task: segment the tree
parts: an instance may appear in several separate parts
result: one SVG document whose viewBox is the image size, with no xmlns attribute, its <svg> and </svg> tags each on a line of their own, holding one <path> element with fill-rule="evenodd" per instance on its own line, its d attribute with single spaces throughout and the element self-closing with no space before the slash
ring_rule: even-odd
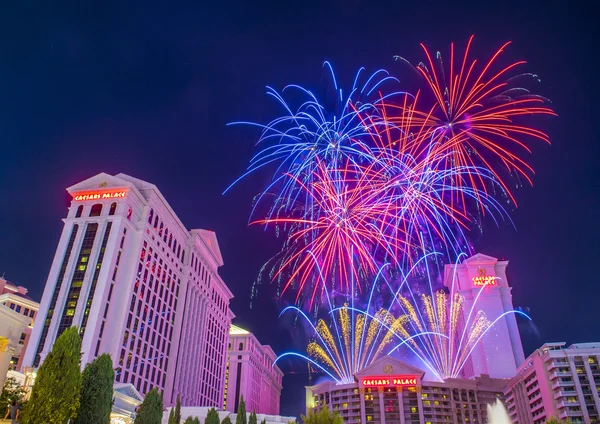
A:
<svg viewBox="0 0 600 424">
<path fill-rule="evenodd" d="M 195 417 L 192 422 L 192 424 L 200 424 L 200 421 L 198 417 Z"/>
<path fill-rule="evenodd" d="M 204 424 L 220 424 L 220 421 L 218 413 L 215 408 L 211 408 L 208 412 L 204 422 Z"/>
<path fill-rule="evenodd" d="M 178 394 L 175 407 L 171 409 L 169 416 L 168 423 L 169 424 L 180 424 L 181 420 L 181 410 L 180 395 Z"/>
<path fill-rule="evenodd" d="M 76 424 L 104 424 L 109 423 L 112 404 L 114 376 L 113 363 L 109 354 L 103 354 L 90 363 L 86 365 L 82 377 L 82 384 L 80 400 L 81 404 L 74 422 Z"/>
<path fill-rule="evenodd" d="M 133 424 L 161 424 L 163 413 L 163 404 L 162 397 L 157 388 L 153 388 L 145 395 L 143 403 L 140 406 Z"/>
<path fill-rule="evenodd" d="M 343 420 L 339 414 L 338 410 L 330 411 L 327 406 L 323 406 L 320 410 L 316 412 L 312 411 L 309 412 L 308 416 L 302 415 L 302 419 L 305 424 L 343 424 Z"/>
<path fill-rule="evenodd" d="M 562 421 L 564 420 L 559 420 L 553 417 L 551 417 L 547 422 L 546 420 L 546 424 L 571 424 L 571 420 L 569 419 Z"/>
<path fill-rule="evenodd" d="M 184 424 L 193 424 L 193 419 L 190 415 L 184 422 Z"/>
<path fill-rule="evenodd" d="M 23 402 L 24 397 L 26 393 L 26 389 L 21 386 L 16 379 L 12 377 L 8 377 L 5 382 L 0 397 L 0 418 L 5 416 L 7 408 L 13 401 L 19 404 Z"/>
<path fill-rule="evenodd" d="M 82 379 L 80 369 L 81 341 L 77 327 L 71 327 L 63 332 L 54 344 L 53 348 L 38 370 L 35 384 L 32 390 L 31 396 L 23 411 L 23 424 L 62 424 L 75 417 L 79 408 Z"/>
<path fill-rule="evenodd" d="M 246 408 L 244 399 L 242 394 L 238 408 L 236 419 L 236 424 L 247 424 Z"/>
<path fill-rule="evenodd" d="M 266 424 L 266 419 L 263 419 L 261 422 L 261 424 Z M 290 422 L 287 423 L 290 424 Z M 293 423 L 295 424 L 295 422 Z"/>
<path fill-rule="evenodd" d="M 221 424 L 232 424 L 231 420 L 229 416 L 226 416 L 221 422 Z"/>
<path fill-rule="evenodd" d="M 255 411 L 252 411 L 249 418 L 248 423 L 249 424 L 258 424 L 257 419 L 257 417 Z"/>
</svg>

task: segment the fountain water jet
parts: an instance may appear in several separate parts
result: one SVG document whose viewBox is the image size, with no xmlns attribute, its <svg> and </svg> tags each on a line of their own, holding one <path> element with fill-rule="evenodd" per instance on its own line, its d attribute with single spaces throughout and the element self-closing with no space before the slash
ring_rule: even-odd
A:
<svg viewBox="0 0 600 424">
<path fill-rule="evenodd" d="M 488 424 L 512 424 L 507 411 L 503 404 L 500 400 L 496 400 L 496 404 L 488 404 L 487 406 L 488 420 Z"/>
</svg>

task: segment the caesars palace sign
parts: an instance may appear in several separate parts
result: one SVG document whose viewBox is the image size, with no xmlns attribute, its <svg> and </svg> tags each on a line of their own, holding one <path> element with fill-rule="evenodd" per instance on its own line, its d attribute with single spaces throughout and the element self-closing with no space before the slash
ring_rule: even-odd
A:
<svg viewBox="0 0 600 424">
<path fill-rule="evenodd" d="M 121 190 L 101 191 L 89 192 L 81 193 L 77 193 L 73 194 L 73 200 L 77 201 L 100 200 L 114 199 L 125 198 L 127 191 L 123 189 L 119 189 Z"/>
<path fill-rule="evenodd" d="M 381 387 L 412 386 L 417 386 L 417 376 L 402 375 L 400 376 L 372 377 L 365 377 L 360 380 L 362 386 L 367 387 Z"/>
</svg>

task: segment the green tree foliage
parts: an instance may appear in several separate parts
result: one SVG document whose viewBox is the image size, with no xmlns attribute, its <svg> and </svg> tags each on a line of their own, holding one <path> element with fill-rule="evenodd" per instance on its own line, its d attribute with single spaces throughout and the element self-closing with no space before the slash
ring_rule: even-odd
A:
<svg viewBox="0 0 600 424">
<path fill-rule="evenodd" d="M 237 412 L 236 420 L 236 424 L 247 424 L 246 408 L 245 403 L 243 396 L 241 396 Z"/>
<path fill-rule="evenodd" d="M 261 424 L 266 424 L 266 419 L 263 419 L 261 422 Z M 290 422 L 287 423 L 290 424 Z M 296 424 L 295 421 L 294 424 Z"/>
<path fill-rule="evenodd" d="M 296 421 L 291 420 L 286 424 L 297 424 Z M 260 424 L 266 424 L 266 420 L 262 420 L 264 421 Z"/>
<path fill-rule="evenodd" d="M 90 363 L 86 365 L 82 377 L 82 384 L 80 400 L 81 404 L 74 422 L 76 424 L 107 424 L 110 420 L 110 415 L 112 407 L 112 403 L 114 376 L 113 363 L 109 354 L 103 354 Z"/>
<path fill-rule="evenodd" d="M 317 412 L 310 411 L 307 417 L 302 414 L 302 419 L 305 424 L 343 424 L 343 420 L 337 411 L 330 411 L 327 406 L 324 406 Z"/>
<path fill-rule="evenodd" d="M 175 407 L 171 409 L 169 416 L 168 424 L 180 424 L 181 420 L 181 408 L 180 395 L 178 394 Z"/>
<path fill-rule="evenodd" d="M 162 397 L 157 388 L 153 388 L 145 395 L 143 403 L 141 404 L 134 420 L 134 424 L 161 424 L 163 412 L 163 404 Z"/>
<path fill-rule="evenodd" d="M 35 384 L 32 390 L 31 396 L 23 411 L 23 424 L 62 424 L 75 417 L 80 404 L 80 397 L 82 382 L 82 378 L 80 370 L 81 339 L 77 328 L 71 327 L 62 333 L 55 343 L 52 350 L 48 355 L 38 370 Z"/>
<path fill-rule="evenodd" d="M 192 420 L 192 424 L 200 424 L 200 421 L 198 417 L 195 417 L 193 421 Z"/>
<path fill-rule="evenodd" d="M 204 424 L 220 424 L 220 421 L 218 413 L 215 408 L 211 408 L 208 412 L 204 422 Z"/>
<path fill-rule="evenodd" d="M 184 422 L 184 424 L 193 424 L 193 419 L 190 415 Z"/>
<path fill-rule="evenodd" d="M 546 424 L 570 424 L 572 423 L 570 419 L 564 420 L 559 420 L 553 417 L 551 417 L 547 422 L 546 420 Z"/>
<path fill-rule="evenodd" d="M 225 417 L 221 422 L 221 424 L 232 424 L 231 420 L 229 416 Z"/>
<path fill-rule="evenodd" d="M 255 411 L 252 411 L 249 418 L 248 423 L 249 424 L 258 424 L 257 419 L 257 417 Z"/>
<path fill-rule="evenodd" d="M 173 422 L 176 424 L 180 424 L 181 420 L 181 405 L 180 394 L 178 394 L 176 401 L 174 416 L 175 421 Z"/>
<path fill-rule="evenodd" d="M 4 417 L 6 413 L 8 405 L 12 404 L 13 401 L 22 404 L 26 391 L 18 382 L 15 378 L 9 377 L 5 381 L 0 398 L 0 418 Z"/>
</svg>

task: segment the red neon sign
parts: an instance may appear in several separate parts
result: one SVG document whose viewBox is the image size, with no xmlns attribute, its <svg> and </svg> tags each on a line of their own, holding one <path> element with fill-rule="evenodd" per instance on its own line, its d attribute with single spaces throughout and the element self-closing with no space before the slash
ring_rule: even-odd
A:
<svg viewBox="0 0 600 424">
<path fill-rule="evenodd" d="M 73 194 L 73 200 L 78 201 L 97 200 L 114 199 L 125 198 L 127 192 L 123 188 L 118 190 L 117 190 L 89 192 Z"/>
<path fill-rule="evenodd" d="M 491 276 L 483 275 L 483 276 L 472 277 L 473 284 L 476 286 L 492 286 L 497 285 L 495 276 Z"/>
<path fill-rule="evenodd" d="M 361 380 L 361 384 L 365 387 L 376 387 L 413 386 L 417 385 L 417 377 L 408 375 L 399 375 L 401 376 L 371 377 L 366 377 Z"/>
</svg>

